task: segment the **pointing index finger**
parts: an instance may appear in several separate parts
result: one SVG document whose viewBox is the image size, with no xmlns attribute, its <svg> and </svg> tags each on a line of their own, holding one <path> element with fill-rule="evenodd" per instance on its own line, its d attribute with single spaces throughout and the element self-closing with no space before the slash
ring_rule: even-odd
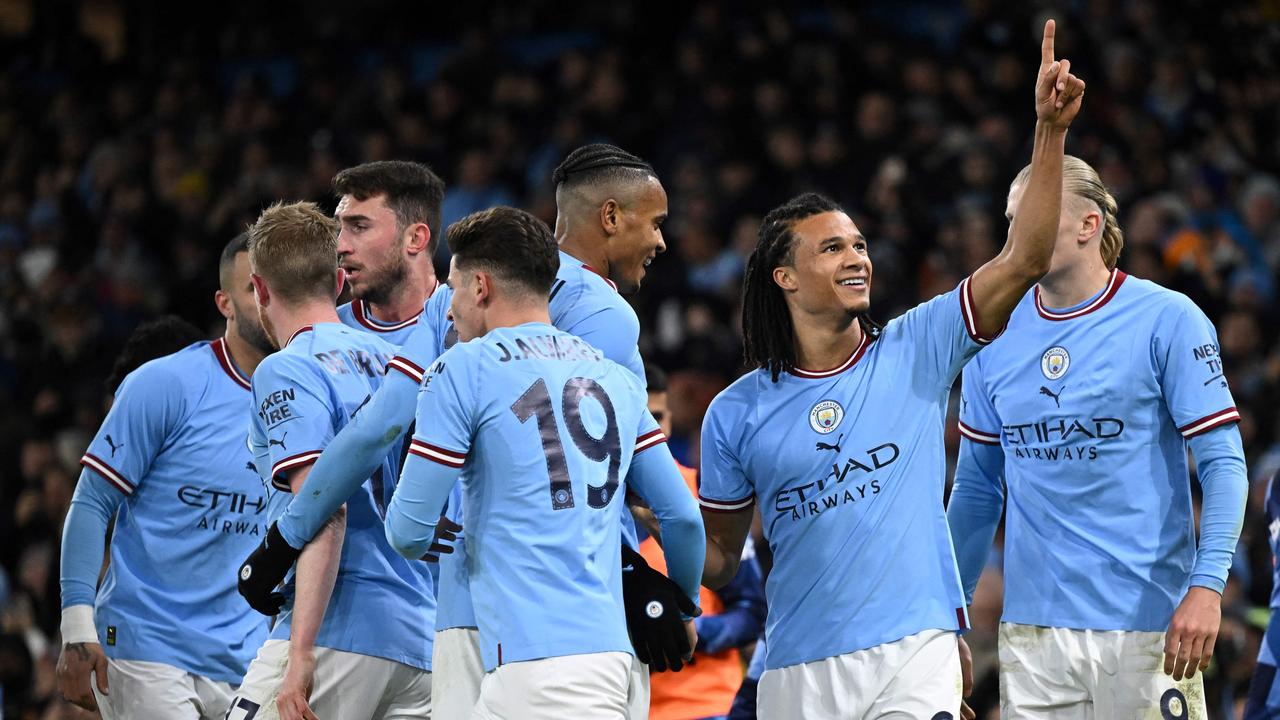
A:
<svg viewBox="0 0 1280 720">
<path fill-rule="evenodd" d="M 1042 64 L 1051 64 L 1054 60 L 1054 44 L 1056 24 L 1052 18 L 1046 21 L 1043 35 L 1041 52 L 1042 56 L 1041 60 Z"/>
</svg>

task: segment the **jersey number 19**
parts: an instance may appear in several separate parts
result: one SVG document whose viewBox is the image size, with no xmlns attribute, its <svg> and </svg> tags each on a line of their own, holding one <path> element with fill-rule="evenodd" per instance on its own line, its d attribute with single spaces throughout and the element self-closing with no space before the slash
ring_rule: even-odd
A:
<svg viewBox="0 0 1280 720">
<path fill-rule="evenodd" d="M 604 388 L 592 378 L 574 377 L 567 381 L 562 392 L 562 409 L 569 434 L 578 450 L 588 459 L 597 462 L 608 459 L 607 481 L 601 486 L 587 485 L 588 506 L 599 509 L 606 507 L 616 492 L 621 458 L 620 437 L 613 405 Z M 539 377 L 512 406 L 511 410 L 522 424 L 536 416 L 550 481 L 550 492 L 553 511 L 575 507 L 574 496 L 560 434 L 546 382 Z M 581 402 L 588 397 L 595 399 L 604 410 L 606 425 L 603 435 L 599 438 L 592 436 L 581 418 Z"/>
</svg>

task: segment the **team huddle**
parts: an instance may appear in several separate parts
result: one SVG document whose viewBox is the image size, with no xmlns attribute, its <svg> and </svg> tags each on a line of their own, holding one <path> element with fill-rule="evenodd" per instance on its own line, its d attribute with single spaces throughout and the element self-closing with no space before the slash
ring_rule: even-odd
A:
<svg viewBox="0 0 1280 720">
<path fill-rule="evenodd" d="M 971 718 L 967 611 L 1003 514 L 1005 602 L 1000 632 L 1001 718 L 1205 718 L 1202 671 L 1210 663 L 1248 485 L 1236 413 L 1210 321 L 1187 297 L 1122 272 L 1116 203 L 1090 165 L 1064 153 L 1067 130 L 1082 106 L 1085 85 L 1055 53 L 1053 20 L 1042 38 L 1031 162 L 1009 185 L 1006 246 L 954 288 L 881 325 L 871 315 L 872 247 L 843 207 L 815 192 L 795 197 L 765 215 L 744 279 L 742 331 L 750 371 L 714 398 L 703 421 L 697 479 L 688 484 L 651 409 L 637 315 L 621 294 L 637 290 L 664 241 L 667 195 L 653 167 L 621 148 L 596 143 L 572 151 L 555 171 L 555 230 L 519 208 L 493 207 L 441 228 L 442 182 L 424 165 L 403 161 L 370 162 L 338 173 L 332 217 L 310 202 L 274 204 L 222 251 L 216 299 L 227 333 L 148 361 L 129 374 L 87 452 L 63 536 L 61 692 L 107 719 L 648 718 L 651 673 L 680 672 L 699 644 L 702 590 L 735 582 L 757 517 L 772 556 L 755 715 L 761 718 Z M 947 405 L 960 376 L 960 458 L 945 506 Z M 1249 712 L 1280 718 L 1273 664 Z M 1190 448 L 1203 495 L 1197 538 L 1187 454 Z M 443 241 L 451 256 L 447 278 L 437 278 L 432 261 Z M 108 525 L 114 518 L 108 565 L 99 584 Z M 335 306 L 345 284 L 353 301 Z"/>
</svg>

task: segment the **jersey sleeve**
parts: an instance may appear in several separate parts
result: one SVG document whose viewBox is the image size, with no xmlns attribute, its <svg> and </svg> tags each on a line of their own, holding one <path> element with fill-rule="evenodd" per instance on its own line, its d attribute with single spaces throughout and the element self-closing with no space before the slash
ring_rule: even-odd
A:
<svg viewBox="0 0 1280 720">
<path fill-rule="evenodd" d="M 474 420 L 478 405 L 469 354 L 452 350 L 447 352 L 428 368 L 419 390 L 414 435 L 409 446 L 409 453 L 452 468 L 462 469 L 476 429 Z"/>
<path fill-rule="evenodd" d="M 1156 360 L 1160 373 L 1160 382 L 1167 409 L 1183 437 L 1191 438 L 1217 427 L 1241 420 L 1225 377 L 1215 329 L 1204 313 L 1189 300 L 1181 296 L 1178 305 L 1161 316 L 1156 332 Z"/>
<path fill-rule="evenodd" d="M 334 408 L 316 367 L 299 357 L 278 353 L 268 357 L 259 365 L 252 378 L 255 406 L 255 432 L 251 434 L 266 441 L 265 463 L 269 465 L 268 475 L 274 487 L 287 492 L 291 490 L 289 475 L 294 471 L 314 463 L 334 435 Z"/>
<path fill-rule="evenodd" d="M 596 298 L 580 284 L 557 279 L 552 287 L 549 306 L 553 324 L 559 329 L 580 338 L 603 353 L 606 358 L 624 367 L 643 382 L 646 378 L 638 349 L 639 333 L 639 322 L 633 311 L 622 301 L 614 297 Z"/>
<path fill-rule="evenodd" d="M 983 356 L 979 356 L 963 369 L 960 409 L 958 425 L 961 435 L 970 441 L 987 445 L 999 445 L 1002 425 L 990 396 L 987 392 L 981 364 Z"/>
<path fill-rule="evenodd" d="M 63 529 L 60 562 L 60 582 L 62 607 L 94 604 L 108 525 L 124 499 L 121 494 L 107 487 L 108 483 L 94 477 L 95 472 L 86 468 L 82 472 L 70 504 Z"/>
<path fill-rule="evenodd" d="M 417 383 L 422 383 L 427 368 L 445 351 L 446 339 L 452 329 L 452 323 L 447 320 L 447 309 L 452 293 L 446 288 L 441 288 L 435 292 L 425 305 L 419 321 L 396 355 L 387 365 L 387 373 L 400 372 Z"/>
<path fill-rule="evenodd" d="M 740 422 L 740 406 L 722 395 L 712 403 L 704 420 L 701 443 L 700 482 L 698 497 L 701 508 L 713 512 L 737 512 L 751 508 L 755 501 L 755 490 L 748 478 L 740 461 L 739 448 L 735 442 L 734 431 Z"/>
<path fill-rule="evenodd" d="M 114 404 L 80 461 L 82 465 L 100 476 L 126 496 L 131 495 L 146 475 L 171 434 L 179 427 L 187 412 L 182 380 L 167 363 L 153 361 L 137 369 L 126 378 L 117 393 Z"/>
<path fill-rule="evenodd" d="M 938 296 L 915 307 L 891 323 L 887 331 L 897 324 L 909 343 L 920 351 L 913 364 L 919 377 L 944 388 L 950 388 L 956 376 L 973 355 L 995 338 L 980 335 L 971 285 L 971 277 L 967 277 L 952 291 Z"/>
</svg>

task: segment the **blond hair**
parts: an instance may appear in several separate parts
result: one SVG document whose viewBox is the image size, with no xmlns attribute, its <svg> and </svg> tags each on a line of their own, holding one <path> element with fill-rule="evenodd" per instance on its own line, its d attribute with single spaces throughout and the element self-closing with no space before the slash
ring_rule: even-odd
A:
<svg viewBox="0 0 1280 720">
<path fill-rule="evenodd" d="M 1115 269 L 1124 243 L 1123 232 L 1118 223 L 1118 206 L 1115 199 L 1103 184 L 1097 171 L 1084 161 L 1074 156 L 1065 154 L 1063 164 L 1063 187 L 1064 195 L 1070 195 L 1090 202 L 1096 205 L 1102 215 L 1101 237 L 1099 247 L 1101 256 L 1108 269 Z M 1015 179 L 1012 185 L 1024 185 L 1029 176 L 1031 167 L 1025 166 Z"/>
<path fill-rule="evenodd" d="M 289 204 L 278 202 L 263 212 L 248 229 L 248 250 L 251 270 L 264 279 L 272 292 L 288 302 L 331 296 L 335 290 L 335 279 L 338 266 L 337 242 L 338 224 L 319 209 L 314 203 L 300 202 Z"/>
</svg>

